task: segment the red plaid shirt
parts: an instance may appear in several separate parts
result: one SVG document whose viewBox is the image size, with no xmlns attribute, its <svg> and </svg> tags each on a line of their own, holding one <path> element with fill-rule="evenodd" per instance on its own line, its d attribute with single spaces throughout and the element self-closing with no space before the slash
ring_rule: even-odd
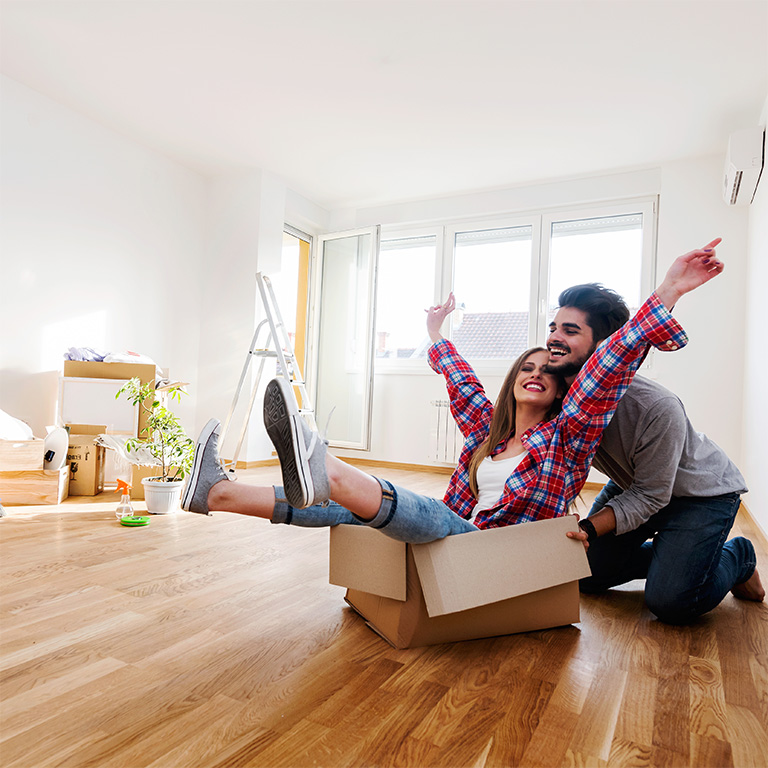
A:
<svg viewBox="0 0 768 768">
<path fill-rule="evenodd" d="M 522 434 L 521 440 L 528 453 L 507 480 L 501 498 L 493 508 L 479 512 L 475 522 L 481 528 L 493 528 L 564 515 L 583 486 L 600 439 L 618 404 L 651 345 L 663 350 L 677 349 L 686 345 L 688 340 L 683 330 L 654 293 L 628 322 L 600 345 L 582 368 L 564 399 L 562 411 L 555 419 L 542 423 Z M 477 501 L 469 487 L 469 463 L 473 453 L 488 435 L 493 407 L 471 366 L 461 357 L 451 342 L 442 339 L 429 349 L 428 358 L 431 368 L 445 376 L 453 416 L 465 439 L 458 465 L 450 480 L 444 499 L 446 505 L 463 518 L 469 519 Z M 503 451 L 507 444 L 507 439 L 494 448 L 493 455 Z"/>
</svg>

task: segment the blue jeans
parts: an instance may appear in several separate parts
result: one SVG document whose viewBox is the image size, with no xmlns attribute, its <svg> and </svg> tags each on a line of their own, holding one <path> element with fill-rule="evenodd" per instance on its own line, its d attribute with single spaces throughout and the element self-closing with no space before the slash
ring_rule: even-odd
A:
<svg viewBox="0 0 768 768">
<path fill-rule="evenodd" d="M 345 508 L 334 502 L 297 509 L 288 504 L 282 487 L 275 486 L 276 501 L 271 523 L 296 525 L 303 527 L 327 527 L 341 524 L 364 525 L 378 529 L 389 537 L 410 543 L 425 543 L 443 538 L 447 536 L 479 530 L 475 525 L 457 515 L 441 501 L 414 493 L 403 488 L 397 487 L 387 481 L 376 478 L 382 488 L 382 503 L 376 517 L 369 521 L 362 520 Z"/>
<path fill-rule="evenodd" d="M 636 529 L 620 535 L 610 534 L 601 536 L 590 545 L 587 555 L 593 575 L 580 581 L 581 592 L 596 593 L 635 579 L 646 579 L 645 598 L 650 610 L 662 621 L 673 624 L 688 623 L 717 606 L 734 586 L 749 579 L 757 566 L 753 544 L 742 536 L 726 541 L 740 504 L 740 494 L 730 493 L 713 497 L 673 497 L 669 504 Z M 610 480 L 596 498 L 589 515 L 594 514 L 623 490 Z"/>
</svg>

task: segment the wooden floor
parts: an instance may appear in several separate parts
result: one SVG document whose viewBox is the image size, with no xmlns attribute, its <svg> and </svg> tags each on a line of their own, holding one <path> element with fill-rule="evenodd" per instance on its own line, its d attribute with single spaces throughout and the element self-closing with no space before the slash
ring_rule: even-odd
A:
<svg viewBox="0 0 768 768">
<path fill-rule="evenodd" d="M 91 499 L 70 499 L 58 507 L 13 507 L 1 522 L 0 764 L 4 767 L 235 768 L 239 766 L 672 766 L 766 768 L 768 759 L 768 605 L 742 602 L 730 597 L 693 628 L 663 626 L 644 608 L 641 582 L 600 597 L 583 596 L 581 624 L 515 636 L 397 651 L 373 634 L 343 602 L 343 590 L 327 582 L 328 532 L 290 528 L 231 514 L 157 516 L 147 528 L 126 528 L 116 523 L 114 493 Z M 447 477 L 387 469 L 380 474 L 419 491 L 441 496 Z M 274 468 L 239 473 L 248 481 L 273 482 Z M 760 549 L 761 573 L 768 577 L 768 556 Z M 738 521 L 739 532 L 749 534 L 748 522 Z"/>
</svg>

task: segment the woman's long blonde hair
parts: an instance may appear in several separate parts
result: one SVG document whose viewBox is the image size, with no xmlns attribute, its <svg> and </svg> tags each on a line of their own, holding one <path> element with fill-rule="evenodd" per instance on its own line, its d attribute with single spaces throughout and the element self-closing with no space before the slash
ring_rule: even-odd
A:
<svg viewBox="0 0 768 768">
<path fill-rule="evenodd" d="M 477 472 L 479 465 L 501 442 L 510 438 L 515 435 L 516 400 L 514 394 L 514 385 L 523 365 L 531 355 L 537 352 L 547 352 L 546 348 L 537 346 L 529 349 L 522 353 L 512 365 L 506 376 L 495 404 L 488 436 L 477 448 L 473 454 L 468 467 L 470 488 L 476 498 L 478 494 L 477 479 Z M 545 417 L 546 421 L 552 419 L 560 412 L 562 405 L 562 398 L 559 394 L 552 404 Z M 558 381 L 561 392 L 565 392 L 567 388 L 563 380 L 558 376 Z"/>
</svg>

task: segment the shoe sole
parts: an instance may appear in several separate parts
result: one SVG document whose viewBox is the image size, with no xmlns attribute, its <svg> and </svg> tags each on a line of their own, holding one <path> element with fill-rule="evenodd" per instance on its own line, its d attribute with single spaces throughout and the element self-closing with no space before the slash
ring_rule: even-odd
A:
<svg viewBox="0 0 768 768">
<path fill-rule="evenodd" d="M 182 498 L 182 509 L 189 512 L 189 507 L 194 497 L 194 493 L 199 479 L 203 456 L 208 441 L 219 425 L 218 419 L 210 419 L 201 432 L 198 438 L 196 445 L 192 471 Z"/>
<path fill-rule="evenodd" d="M 293 508 L 302 509 L 308 506 L 313 493 L 313 487 L 302 429 L 297 419 L 301 419 L 292 396 L 286 395 L 283 387 L 291 386 L 283 379 L 273 379 L 268 383 L 264 398 L 264 422 L 267 433 L 276 450 L 281 467 L 283 485 L 287 500 Z"/>
</svg>

